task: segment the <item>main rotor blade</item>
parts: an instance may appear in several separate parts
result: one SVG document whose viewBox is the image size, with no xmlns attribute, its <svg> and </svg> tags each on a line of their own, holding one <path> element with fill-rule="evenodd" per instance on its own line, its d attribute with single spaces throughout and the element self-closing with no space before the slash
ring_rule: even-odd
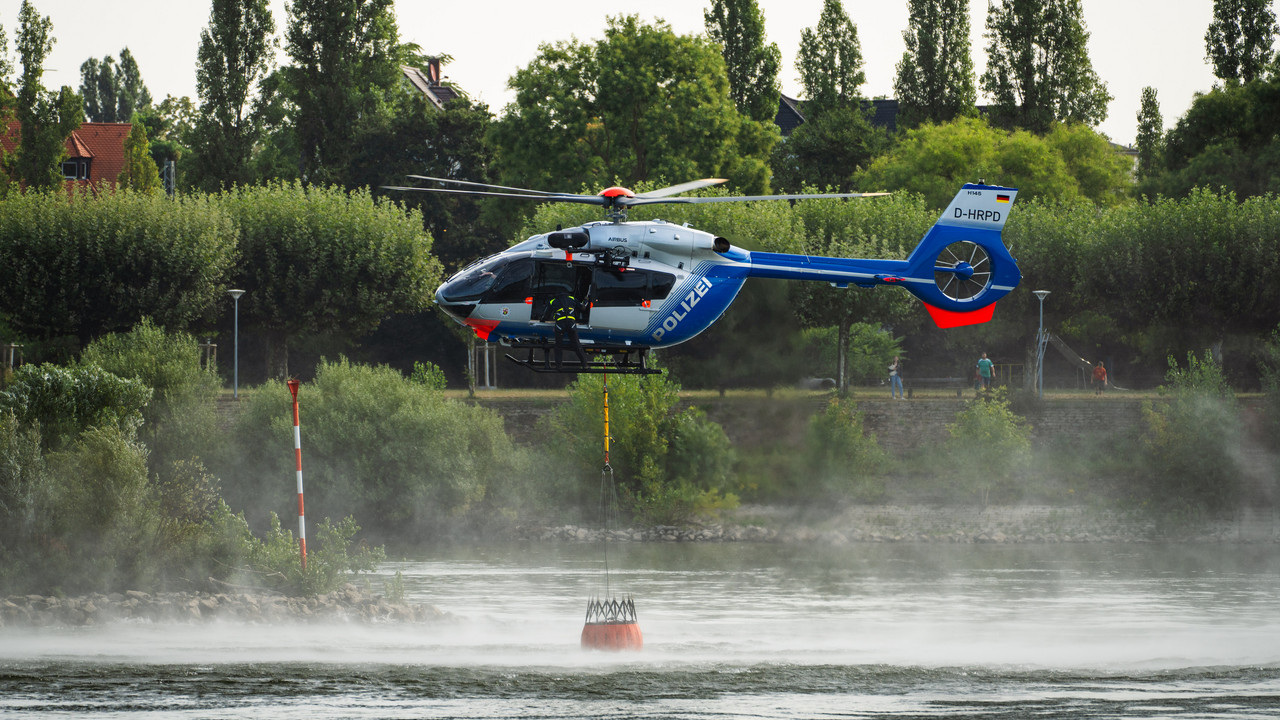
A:
<svg viewBox="0 0 1280 720">
<path fill-rule="evenodd" d="M 408 175 L 407 177 L 414 179 L 468 186 L 472 187 L 485 188 L 492 190 L 501 190 L 514 191 L 531 195 L 535 195 L 542 196 L 568 194 L 566 193 L 558 193 L 522 188 L 482 183 L 454 179 L 415 175 Z"/>
<path fill-rule="evenodd" d="M 446 188 L 413 187 L 397 186 L 380 186 L 385 190 L 417 192 L 426 192 L 444 194 L 457 194 L 474 196 L 499 197 L 528 200 L 539 202 L 560 202 L 597 205 L 606 205 L 606 199 L 598 196 L 580 195 L 550 194 L 540 195 L 483 191 Z"/>
<path fill-rule="evenodd" d="M 721 184 L 727 182 L 727 179 L 717 178 L 707 178 L 688 182 L 677 185 L 637 194 L 635 198 L 662 198 L 711 186 Z"/>
<path fill-rule="evenodd" d="M 877 193 L 843 193 L 821 194 L 792 194 L 749 196 L 652 198 L 638 196 L 634 198 L 618 198 L 618 205 L 633 206 L 664 203 L 671 204 L 691 204 L 706 203 L 787 200 L 855 198 L 888 196 L 887 191 Z"/>
</svg>

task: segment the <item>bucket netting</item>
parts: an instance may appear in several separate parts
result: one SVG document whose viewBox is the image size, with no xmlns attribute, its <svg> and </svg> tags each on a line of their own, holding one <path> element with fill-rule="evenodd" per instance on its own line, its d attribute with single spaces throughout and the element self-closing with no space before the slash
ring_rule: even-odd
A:
<svg viewBox="0 0 1280 720">
<path fill-rule="evenodd" d="M 633 598 L 629 595 L 622 598 L 606 598 L 592 597 L 588 603 L 585 620 L 585 624 L 604 624 L 637 623 L 637 617 Z"/>
</svg>

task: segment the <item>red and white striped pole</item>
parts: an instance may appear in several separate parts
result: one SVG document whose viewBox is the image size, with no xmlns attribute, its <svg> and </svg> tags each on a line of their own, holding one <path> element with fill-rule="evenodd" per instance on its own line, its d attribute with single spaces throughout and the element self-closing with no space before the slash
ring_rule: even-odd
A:
<svg viewBox="0 0 1280 720">
<path fill-rule="evenodd" d="M 292 396 L 293 418 L 296 463 L 299 537 L 302 570 L 305 571 L 307 562 L 302 470 L 299 413 L 297 395 L 300 383 L 295 378 L 286 382 Z"/>
</svg>

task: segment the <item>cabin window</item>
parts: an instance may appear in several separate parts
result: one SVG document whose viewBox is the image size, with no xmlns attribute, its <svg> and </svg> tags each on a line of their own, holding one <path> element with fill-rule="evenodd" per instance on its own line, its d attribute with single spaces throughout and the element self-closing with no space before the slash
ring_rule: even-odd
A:
<svg viewBox="0 0 1280 720">
<path fill-rule="evenodd" d="M 649 296 L 649 278 L 648 273 L 610 269 L 597 269 L 594 278 L 595 287 L 592 298 L 595 305 L 602 307 L 639 306 Z"/>
<path fill-rule="evenodd" d="M 594 277 L 593 303 L 597 306 L 608 307 L 640 306 L 645 300 L 662 299 L 668 295 L 674 283 L 675 278 L 672 274 L 629 268 L 625 270 L 607 269 L 596 269 Z"/>
<path fill-rule="evenodd" d="M 539 263 L 533 291 L 537 293 L 552 296 L 561 292 L 566 292 L 577 297 L 578 275 L 578 267 L 566 262 L 556 261 Z"/>
</svg>

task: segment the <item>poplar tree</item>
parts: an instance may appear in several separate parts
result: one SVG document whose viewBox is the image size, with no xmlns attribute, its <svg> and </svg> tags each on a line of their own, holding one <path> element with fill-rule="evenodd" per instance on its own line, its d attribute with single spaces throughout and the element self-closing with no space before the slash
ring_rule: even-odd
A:
<svg viewBox="0 0 1280 720">
<path fill-rule="evenodd" d="M 142 79 L 140 69 L 132 54 L 126 46 L 119 54 L 120 61 L 116 72 L 117 96 L 117 121 L 122 122 L 130 121 L 135 111 L 149 109 L 152 102 L 152 98 Z"/>
<path fill-rule="evenodd" d="M 1085 28 L 1080 0 L 991 0 L 986 29 L 988 65 L 980 81 L 981 89 L 994 99 L 991 116 L 994 123 L 1005 128 L 1021 128 L 1037 133 L 1046 133 L 1053 122 L 1079 122 L 1093 127 L 1105 120 L 1111 96 L 1093 69 L 1087 50 L 1089 34 Z"/>
<path fill-rule="evenodd" d="M 56 93 L 46 90 L 41 83 L 44 63 L 55 42 L 51 35 L 52 23 L 48 17 L 40 17 L 29 0 L 24 0 L 19 13 L 20 27 L 16 42 L 23 71 L 19 81 L 16 102 L 16 117 L 21 126 L 21 137 L 14 164 L 17 177 L 30 188 L 53 188 L 62 186 L 63 178 L 60 166 L 66 155 L 64 142 L 84 120 L 81 98 L 65 85 Z"/>
<path fill-rule="evenodd" d="M 362 129 L 385 115 L 386 95 L 399 82 L 399 34 L 395 19 L 393 0 L 296 0 L 289 4 L 290 15 L 285 34 L 287 51 L 294 64 L 285 70 L 296 113 L 295 126 L 301 151 L 299 174 L 308 183 L 342 181 Z"/>
<path fill-rule="evenodd" d="M 1139 155 L 1137 173 L 1139 180 L 1151 177 L 1161 165 L 1163 152 L 1163 123 L 1155 87 L 1147 86 L 1142 91 L 1140 110 L 1137 115 L 1138 125 L 1136 144 Z"/>
<path fill-rule="evenodd" d="M 161 188 L 157 165 L 151 156 L 145 126 L 141 121 L 133 123 L 129 134 L 124 143 L 124 165 L 117 179 L 121 187 L 144 193 L 151 193 Z"/>
<path fill-rule="evenodd" d="M 776 116 L 779 109 L 780 84 L 778 77 L 782 56 L 775 42 L 766 44 L 765 38 L 764 19 L 756 0 L 713 0 L 711 9 L 704 11 L 704 21 L 710 40 L 721 44 L 729 82 L 730 95 L 739 111 L 759 122 L 771 122 Z"/>
<path fill-rule="evenodd" d="M 1213 66 L 1215 75 L 1218 79 L 1247 83 L 1261 76 L 1274 56 L 1272 48 L 1277 32 L 1276 16 L 1270 8 L 1270 0 L 1214 0 L 1213 19 L 1205 33 L 1206 57 Z"/>
<path fill-rule="evenodd" d="M 84 117 L 91 122 L 129 122 L 135 111 L 149 109 L 153 100 L 142 79 L 139 66 L 127 47 L 120 52 L 118 64 L 110 55 L 100 59 L 90 58 L 80 65 L 81 81 L 79 89 L 83 102 Z"/>
<path fill-rule="evenodd" d="M 976 79 L 970 52 L 968 0 L 908 0 L 909 26 L 903 33 L 906 49 L 897 67 L 895 90 L 899 103 L 898 125 L 912 127 L 924 122 L 945 122 L 961 116 L 976 114 Z"/>
<path fill-rule="evenodd" d="M 262 136 L 262 125 L 256 113 L 251 112 L 250 102 L 253 89 L 270 71 L 273 55 L 275 26 L 268 0 L 213 0 L 207 27 L 200 34 L 196 77 L 200 111 L 196 118 L 192 140 L 195 156 L 194 169 L 195 183 L 208 191 L 253 181 L 250 163 L 255 145 Z"/>
<path fill-rule="evenodd" d="M 855 108 L 860 100 L 859 88 L 866 80 L 863 68 L 863 58 L 855 24 L 850 19 L 839 0 L 824 0 L 823 10 L 816 27 L 802 29 L 796 65 L 805 95 L 805 113 L 811 119 L 825 111 L 839 107 Z"/>
</svg>

